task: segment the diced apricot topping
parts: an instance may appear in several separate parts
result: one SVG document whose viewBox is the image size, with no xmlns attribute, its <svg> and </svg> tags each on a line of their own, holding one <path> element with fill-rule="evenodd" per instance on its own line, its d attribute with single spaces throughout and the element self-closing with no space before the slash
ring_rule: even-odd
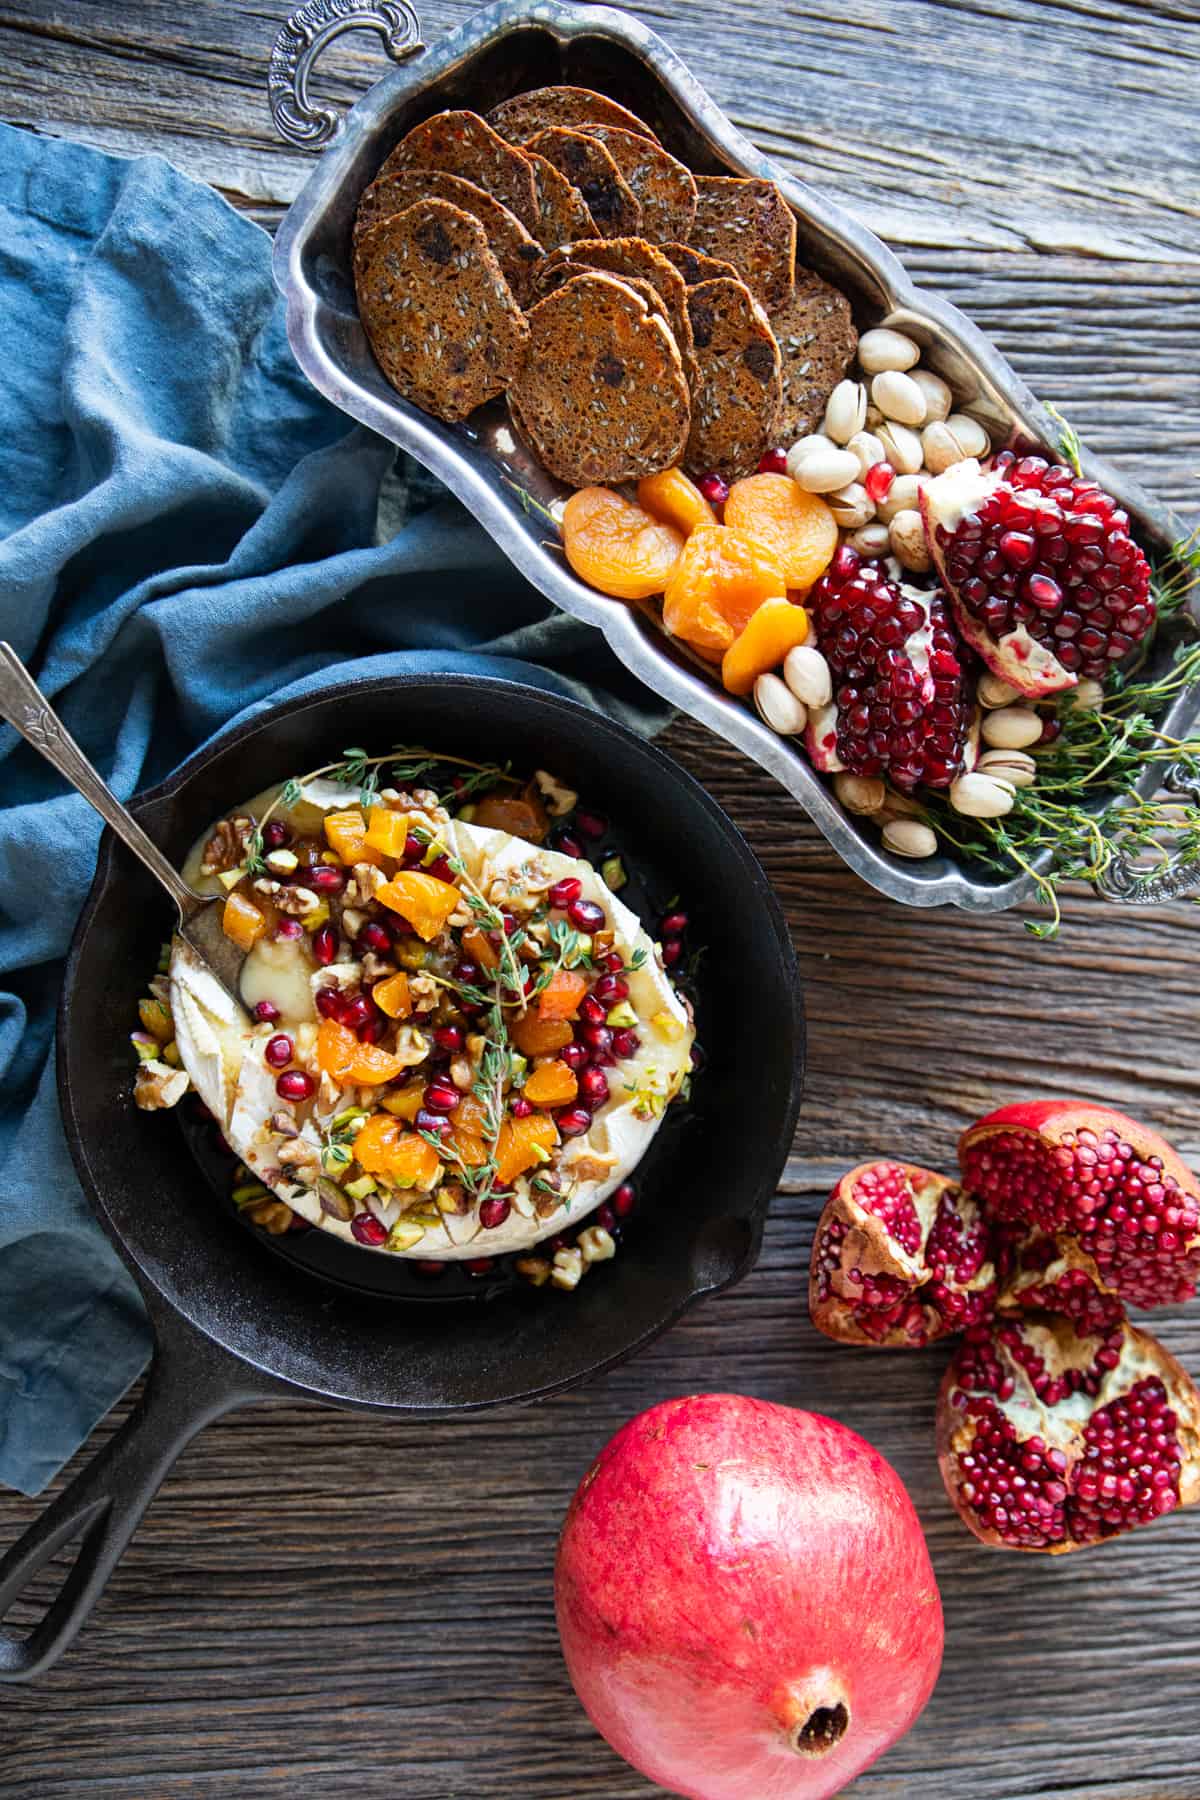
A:
<svg viewBox="0 0 1200 1800">
<path fill-rule="evenodd" d="M 225 935 L 243 952 L 248 953 L 267 928 L 267 920 L 263 912 L 249 900 L 235 890 L 228 895 L 222 912 L 222 928 Z"/>
<path fill-rule="evenodd" d="M 423 1104 L 424 1088 L 419 1082 L 383 1097 L 380 1102 L 387 1112 L 398 1118 L 410 1122 L 414 1121 Z"/>
<path fill-rule="evenodd" d="M 406 813 L 379 805 L 370 807 L 365 835 L 365 844 L 382 855 L 399 860 L 403 858 L 408 831 L 408 818 Z"/>
<path fill-rule="evenodd" d="M 463 1162 L 470 1167 L 478 1166 L 487 1160 L 487 1149 L 482 1136 L 487 1116 L 484 1106 L 477 1096 L 468 1092 L 454 1111 L 450 1142 Z"/>
<path fill-rule="evenodd" d="M 576 1098 L 578 1091 L 578 1084 L 575 1074 L 564 1062 L 557 1060 L 540 1065 L 528 1078 L 522 1090 L 525 1098 L 538 1107 L 555 1107 L 568 1104 Z"/>
<path fill-rule="evenodd" d="M 543 842 L 549 831 L 549 820 L 544 808 L 536 796 L 497 793 L 492 793 L 485 796 L 476 806 L 471 822 L 481 826 L 506 832 L 511 835 L 538 844 Z"/>
<path fill-rule="evenodd" d="M 341 1087 L 350 1084 L 373 1085 L 393 1080 L 401 1074 L 404 1066 L 398 1058 L 375 1045 L 360 1043 L 351 1030 L 333 1020 L 324 1020 L 319 1028 L 317 1040 L 317 1066 Z"/>
<path fill-rule="evenodd" d="M 353 1141 L 355 1159 L 367 1174 L 380 1176 L 389 1182 L 402 1187 L 430 1188 L 436 1179 L 440 1163 L 436 1150 L 416 1133 L 406 1130 L 404 1121 L 387 1113 L 375 1113 L 360 1130 Z"/>
<path fill-rule="evenodd" d="M 430 941 L 439 934 L 461 899 L 456 886 L 418 870 L 399 870 L 391 879 L 376 890 L 374 897 L 390 909 L 400 914 L 423 940 Z"/>
<path fill-rule="evenodd" d="M 663 592 L 685 543 L 682 533 L 611 490 L 600 487 L 587 487 L 576 492 L 566 501 L 561 524 L 563 547 L 570 566 L 579 577 L 598 591 L 617 598 L 633 601 Z"/>
<path fill-rule="evenodd" d="M 667 631 L 687 642 L 708 660 L 719 661 L 757 608 L 765 599 L 785 596 L 787 582 L 773 553 L 744 533 L 720 526 L 700 526 L 691 534 L 665 592 L 663 615 Z"/>
<path fill-rule="evenodd" d="M 838 545 L 838 528 L 831 509 L 821 496 L 803 491 L 789 476 L 775 473 L 754 474 L 733 484 L 724 508 L 725 523 L 761 543 L 773 556 L 783 571 L 789 588 L 806 589 L 824 572 Z"/>
<path fill-rule="evenodd" d="M 649 514 L 681 531 L 686 538 L 697 525 L 718 523 L 713 510 L 698 488 L 680 468 L 670 468 L 640 479 L 637 486 L 638 502 Z"/>
<path fill-rule="evenodd" d="M 758 608 L 724 656 L 722 667 L 722 682 L 731 693 L 743 695 L 750 693 L 758 676 L 777 667 L 790 649 L 806 642 L 809 630 L 809 620 L 805 609 L 784 599 L 768 599 Z"/>
<path fill-rule="evenodd" d="M 377 865 L 381 860 L 380 855 L 366 844 L 366 824 L 362 813 L 358 808 L 325 814 L 323 827 L 327 842 L 346 866 L 365 861 Z"/>
<path fill-rule="evenodd" d="M 484 932 L 475 926 L 462 933 L 462 945 L 468 956 L 489 972 L 493 971 L 499 966 L 500 954 Z"/>
<path fill-rule="evenodd" d="M 565 1019 L 557 1018 L 544 1019 L 534 1012 L 528 1012 L 510 1025 L 510 1035 L 519 1052 L 528 1058 L 552 1054 L 571 1042 L 574 1034 L 571 1026 Z"/>
<path fill-rule="evenodd" d="M 538 1013 L 541 1020 L 570 1019 L 577 1013 L 579 1005 L 587 991 L 586 979 L 577 972 L 559 968 L 552 976 L 538 998 Z"/>
<path fill-rule="evenodd" d="M 407 972 L 401 971 L 376 983 L 371 990 L 371 996 L 376 1006 L 390 1018 L 402 1019 L 410 1015 L 412 1004 Z"/>
<path fill-rule="evenodd" d="M 496 1144 L 497 1182 L 504 1186 L 511 1184 L 517 1177 L 547 1160 L 549 1151 L 558 1143 L 558 1134 L 554 1121 L 548 1114 L 536 1112 L 521 1118 L 507 1118 L 501 1127 Z"/>
</svg>

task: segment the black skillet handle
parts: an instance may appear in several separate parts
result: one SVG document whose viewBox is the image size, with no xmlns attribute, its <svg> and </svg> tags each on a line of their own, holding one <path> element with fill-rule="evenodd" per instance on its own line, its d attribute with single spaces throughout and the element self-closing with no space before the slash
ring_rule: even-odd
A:
<svg viewBox="0 0 1200 1800">
<path fill-rule="evenodd" d="M 142 1398 L 121 1429 L 0 1559 L 0 1682 L 25 1682 L 47 1671 L 69 1646 L 91 1612 L 107 1580 L 163 1480 L 184 1447 L 203 1426 L 229 1409 L 277 1390 L 257 1379 L 249 1368 L 178 1322 L 165 1323 L 159 1316 L 157 1354 Z M 38 1624 L 25 1634 L 2 1623 L 35 1576 L 58 1552 L 78 1537 L 76 1558 L 55 1599 Z"/>
</svg>

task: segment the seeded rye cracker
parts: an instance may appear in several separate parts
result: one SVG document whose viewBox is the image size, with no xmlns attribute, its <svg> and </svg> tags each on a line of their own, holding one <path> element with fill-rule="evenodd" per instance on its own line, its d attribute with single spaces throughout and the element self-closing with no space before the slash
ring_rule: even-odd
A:
<svg viewBox="0 0 1200 1800">
<path fill-rule="evenodd" d="M 492 109 L 487 116 L 488 121 L 501 136 L 524 147 L 539 131 L 556 126 L 585 129 L 590 125 L 605 124 L 624 129 L 656 142 L 655 135 L 643 121 L 617 103 L 589 89 L 570 86 L 549 86 L 515 96 Z"/>
<path fill-rule="evenodd" d="M 549 255 L 536 271 L 535 286 L 539 293 L 546 294 L 586 268 L 610 273 L 624 280 L 639 279 L 649 283 L 662 299 L 671 329 L 680 350 L 685 374 L 691 387 L 700 378 L 694 355 L 683 279 L 656 247 L 639 237 L 583 240 L 563 247 Z"/>
<path fill-rule="evenodd" d="M 687 287 L 692 287 L 704 281 L 721 277 L 740 279 L 737 270 L 731 262 L 707 255 L 682 242 L 664 242 L 656 246 L 674 265 L 682 276 Z"/>
<path fill-rule="evenodd" d="M 706 254 L 731 261 L 752 293 L 769 312 L 785 306 L 791 292 L 795 269 L 796 219 L 777 186 L 768 180 L 697 176 L 697 211 L 689 241 Z"/>
<path fill-rule="evenodd" d="M 846 296 L 808 269 L 798 268 L 791 299 L 770 317 L 782 357 L 783 405 L 780 426 L 780 441 L 789 443 L 818 429 L 829 395 L 853 362 L 859 340 Z"/>
<path fill-rule="evenodd" d="M 468 179 L 505 205 L 532 234 L 537 229 L 538 209 L 532 169 L 523 154 L 501 138 L 480 116 L 467 110 L 441 112 L 413 128 L 391 152 L 377 174 L 376 181 L 412 168 L 436 170 Z"/>
<path fill-rule="evenodd" d="M 642 208 L 641 234 L 652 242 L 687 238 L 691 230 L 697 203 L 696 183 L 690 171 L 657 143 L 621 128 L 597 124 L 586 126 L 586 133 L 603 143 Z"/>
<path fill-rule="evenodd" d="M 532 301 L 534 268 L 543 258 L 543 250 L 510 210 L 472 182 L 440 171 L 412 169 L 378 180 L 366 189 L 360 202 L 354 225 L 355 249 L 364 234 L 382 218 L 403 211 L 423 198 L 442 199 L 477 218 L 484 228 L 487 241 L 519 303 L 523 306 Z"/>
<path fill-rule="evenodd" d="M 606 273 L 584 272 L 536 304 L 528 314 L 529 350 L 522 370 L 509 387 L 509 404 L 517 427 L 543 465 L 560 480 L 574 487 L 630 481 L 677 464 L 688 438 L 690 399 L 679 350 L 669 329 L 625 283 Z"/>
<path fill-rule="evenodd" d="M 360 316 L 379 364 L 393 387 L 424 410 L 450 423 L 465 419 L 478 405 L 502 392 L 520 371 L 529 335 L 528 327 L 478 219 L 445 201 L 431 198 L 381 220 L 362 237 L 354 271 Z"/>
<path fill-rule="evenodd" d="M 549 251 L 578 238 L 591 238 L 597 234 L 597 227 L 581 194 L 563 174 L 543 157 L 527 149 L 524 153 L 533 171 L 539 211 L 538 226 L 534 234 L 545 251 Z"/>
<path fill-rule="evenodd" d="M 610 154 L 599 141 L 583 132 L 554 126 L 540 133 L 530 141 L 529 150 L 543 156 L 563 174 L 580 192 L 602 236 L 613 237 L 636 234 L 641 228 L 641 208 Z"/>
<path fill-rule="evenodd" d="M 699 391 L 694 394 L 692 422 L 684 466 L 695 475 L 715 470 L 728 480 L 753 472 L 764 452 L 777 441 L 782 395 L 780 352 L 766 314 L 742 281 L 721 276 L 686 290 L 695 351 L 702 377 Z"/>
</svg>

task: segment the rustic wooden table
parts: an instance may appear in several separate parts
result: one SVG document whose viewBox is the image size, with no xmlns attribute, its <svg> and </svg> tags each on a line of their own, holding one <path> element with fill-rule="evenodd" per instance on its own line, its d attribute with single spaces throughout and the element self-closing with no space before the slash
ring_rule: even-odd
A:
<svg viewBox="0 0 1200 1800">
<path fill-rule="evenodd" d="M 854 1787 L 855 1796 L 915 1800 L 1200 1800 L 1200 1628 L 1191 1592 L 1200 1520 L 1183 1514 L 1096 1553 L 1053 1561 L 984 1552 L 948 1508 L 932 1454 L 932 1412 L 943 1356 L 880 1359 L 828 1346 L 809 1326 L 803 1294 L 812 1225 L 833 1174 L 886 1148 L 945 1165 L 965 1120 L 1030 1092 L 1091 1092 L 1153 1120 L 1200 1162 L 1192 911 L 1121 912 L 1078 896 L 1057 946 L 1035 944 L 1013 914 L 989 920 L 900 910 L 859 885 L 771 780 L 700 730 L 681 725 L 667 741 L 743 827 L 787 905 L 807 986 L 812 1051 L 806 1105 L 757 1271 L 737 1290 L 704 1306 L 631 1365 L 534 1411 L 415 1427 L 281 1403 L 231 1417 L 207 1430 L 173 1473 L 80 1643 L 49 1678 L 0 1701 L 0 1794 L 10 1800 L 75 1796 L 403 1796 L 405 1800 L 631 1800 L 652 1790 L 599 1741 L 572 1696 L 557 1649 L 550 1583 L 554 1538 L 569 1495 L 594 1452 L 628 1415 L 670 1394 L 726 1387 L 829 1412 L 873 1439 L 907 1480 L 928 1532 L 947 1610 L 948 1650 L 940 1687 L 913 1733 Z M 1092 444 L 1194 517 L 1200 395 L 1200 14 L 1192 0 L 986 0 L 732 5 L 726 0 L 654 0 L 634 8 L 681 52 L 742 129 L 893 242 L 917 277 L 959 302 Z M 265 55 L 286 8 L 277 0 L 0 0 L 0 116 L 123 151 L 159 150 L 271 225 L 311 166 L 274 140 L 264 102 Z M 356 34 L 330 56 L 330 90 L 347 101 L 381 70 L 370 42 Z M 1200 1304 L 1156 1319 L 1166 1344 L 1200 1374 Z M 468 16 L 466 0 L 424 0 L 427 40 Z M 8 1493 L 0 1501 L 5 1542 L 38 1510 Z"/>
</svg>

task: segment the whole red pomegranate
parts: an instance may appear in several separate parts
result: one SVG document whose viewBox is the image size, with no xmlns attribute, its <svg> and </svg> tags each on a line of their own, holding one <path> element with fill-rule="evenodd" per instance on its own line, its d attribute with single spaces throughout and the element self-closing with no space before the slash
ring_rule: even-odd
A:
<svg viewBox="0 0 1200 1800">
<path fill-rule="evenodd" d="M 613 1748 L 651 1779 L 692 1800 L 817 1800 L 836 1794 L 913 1725 L 938 1679 L 943 1643 L 942 1607 L 920 1524 L 905 1488 L 888 1463 L 864 1439 L 830 1419 L 737 1395 L 705 1394 L 663 1403 L 631 1420 L 602 1451 L 573 1497 L 560 1542 L 556 1574 L 557 1617 L 568 1671 L 586 1711 Z"/>
</svg>

